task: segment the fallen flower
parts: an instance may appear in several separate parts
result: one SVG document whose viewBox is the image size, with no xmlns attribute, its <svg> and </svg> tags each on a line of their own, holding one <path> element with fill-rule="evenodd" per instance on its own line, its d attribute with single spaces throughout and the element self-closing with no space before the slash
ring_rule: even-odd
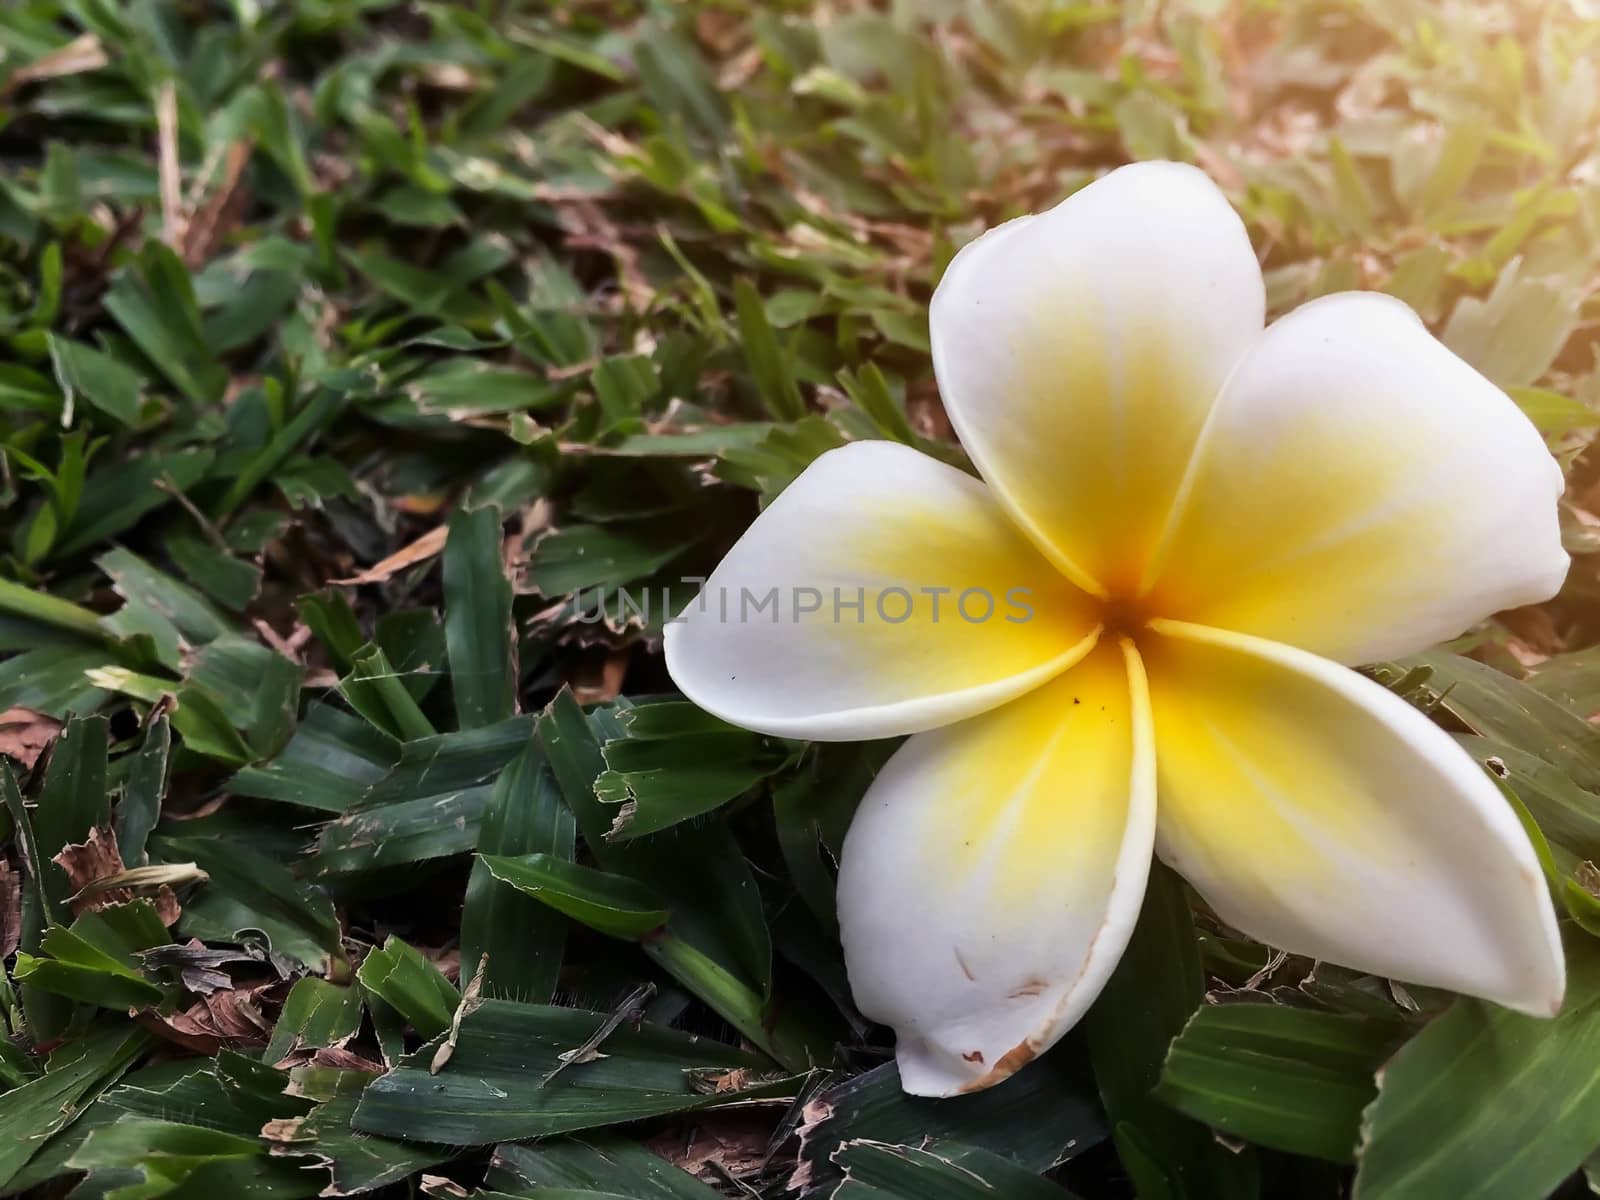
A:
<svg viewBox="0 0 1600 1200">
<path fill-rule="evenodd" d="M 1534 428 L 1504 394 L 1433 338 L 1406 305 L 1380 294 L 1348 293 L 1319 298 L 1264 329 L 1264 285 L 1244 227 L 1215 186 L 1194 167 L 1152 162 L 1116 170 L 1048 212 L 994 228 L 956 255 L 931 302 L 933 359 L 948 415 L 983 482 L 894 442 L 857 443 L 821 456 L 750 527 L 666 637 L 667 666 L 685 695 L 725 720 L 776 736 L 844 740 L 910 735 L 865 795 L 843 848 L 838 904 L 850 983 L 861 1011 L 896 1028 L 902 1085 L 914 1094 L 945 1095 L 994 1085 L 1054 1043 L 1086 1011 L 1117 963 L 1138 915 L 1153 850 L 1185 876 L 1225 922 L 1275 947 L 1548 1015 L 1559 1007 L 1566 977 L 1553 909 L 1529 838 L 1493 784 L 1441 728 L 1351 665 L 1409 653 L 1456 634 L 1493 611 L 1551 597 L 1567 573 L 1556 516 L 1563 478 Z M 789 601 L 748 611 L 774 588 Z"/>
</svg>

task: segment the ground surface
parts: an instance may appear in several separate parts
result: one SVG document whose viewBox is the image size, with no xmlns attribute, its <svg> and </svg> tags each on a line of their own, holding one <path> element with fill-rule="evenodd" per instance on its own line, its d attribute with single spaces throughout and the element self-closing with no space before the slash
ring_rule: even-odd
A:
<svg viewBox="0 0 1600 1200">
<path fill-rule="evenodd" d="M 1583 1162 L 1600 1142 L 1600 871 L 1600 733 L 1581 719 L 1600 709 L 1596 473 L 1585 454 L 1600 402 L 1593 347 L 1600 309 L 1600 16 L 1590 3 L 1048 2 L 423 4 L 325 0 L 17 0 L 0 11 L 0 396 L 5 544 L 0 570 L 0 785 L 3 791 L 0 1185 L 99 1196 L 469 1193 L 599 1197 L 1310 1197 L 1531 1197 L 1584 1189 Z M 1051 203 L 1110 165 L 1151 156 L 1198 161 L 1238 203 L 1264 263 L 1273 311 L 1350 286 L 1394 291 L 1532 414 L 1572 472 L 1565 518 L 1577 563 L 1563 596 L 1457 646 L 1508 674 L 1445 656 L 1384 675 L 1492 759 L 1551 841 L 1551 877 L 1568 911 L 1573 980 L 1565 1016 L 1547 1024 L 1403 989 L 1268 953 L 1219 929 L 1171 877 L 1158 876 L 1132 950 L 1089 1020 L 1041 1063 L 984 1096 L 936 1104 L 899 1095 L 885 1033 L 851 1010 L 834 931 L 830 857 L 884 746 L 803 748 L 729 730 L 672 701 L 659 653 L 660 620 L 754 514 L 818 453 L 849 438 L 949 441 L 928 364 L 925 301 L 952 249 L 988 223 Z M 621 588 L 657 597 L 648 615 L 621 608 Z"/>
</svg>

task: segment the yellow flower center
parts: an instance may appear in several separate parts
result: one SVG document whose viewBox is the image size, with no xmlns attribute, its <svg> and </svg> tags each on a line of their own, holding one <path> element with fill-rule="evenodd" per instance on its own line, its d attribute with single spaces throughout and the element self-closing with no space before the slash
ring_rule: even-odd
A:
<svg viewBox="0 0 1600 1200">
<path fill-rule="evenodd" d="M 1135 595 L 1123 593 L 1113 595 L 1099 602 L 1099 618 L 1103 631 L 1102 636 L 1109 638 L 1127 637 L 1137 641 L 1152 618 L 1171 614 L 1158 611 L 1153 607 L 1151 595 Z"/>
</svg>

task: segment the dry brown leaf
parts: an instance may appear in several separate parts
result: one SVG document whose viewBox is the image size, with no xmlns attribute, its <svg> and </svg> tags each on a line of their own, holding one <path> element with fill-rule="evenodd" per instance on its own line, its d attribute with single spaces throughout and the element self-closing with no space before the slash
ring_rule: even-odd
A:
<svg viewBox="0 0 1600 1200">
<path fill-rule="evenodd" d="M 642 1020 L 644 1007 L 656 992 L 656 985 L 648 982 L 635 989 L 614 1008 L 596 1030 L 580 1045 L 558 1054 L 558 1064 L 544 1078 L 541 1086 L 545 1086 L 570 1066 L 584 1064 L 607 1056 L 599 1049 L 617 1029 L 631 1021 L 636 1026 Z"/>
<path fill-rule="evenodd" d="M 187 944 L 156 947 L 142 952 L 141 957 L 147 967 L 175 966 L 178 970 L 184 987 L 200 995 L 234 987 L 233 979 L 220 968 L 232 964 L 262 964 L 267 956 L 258 949 L 210 949 L 197 939 L 191 939 Z"/>
<path fill-rule="evenodd" d="M 737 1178 L 761 1169 L 767 1160 L 772 1129 L 770 1115 L 763 1113 L 730 1109 L 695 1121 L 686 1131 L 664 1133 L 647 1141 L 646 1146 L 655 1154 L 685 1171 L 710 1182 L 725 1177 Z"/>
<path fill-rule="evenodd" d="M 135 1015 L 136 1019 L 157 1035 L 202 1054 L 213 1055 L 223 1047 L 255 1047 L 265 1045 L 270 1037 L 272 1023 L 261 1012 L 261 1004 L 271 998 L 263 994 L 282 989 L 280 980 L 270 979 L 202 996 L 183 1011 L 164 1016 L 150 1009 Z"/>
<path fill-rule="evenodd" d="M 419 74 L 422 80 L 431 87 L 451 91 L 475 91 L 481 86 L 481 79 L 466 67 L 455 63 L 429 63 L 419 68 Z"/>
<path fill-rule="evenodd" d="M 206 881 L 210 877 L 193 862 L 181 864 L 164 864 L 130 868 L 92 883 L 68 900 L 84 911 L 111 907 L 131 901 L 138 892 L 148 892 L 144 897 L 152 903 L 159 919 L 168 927 L 175 923 L 182 911 L 173 890 L 174 886 Z"/>
<path fill-rule="evenodd" d="M 953 440 L 953 430 L 936 384 L 930 376 L 907 385 L 907 402 L 908 418 L 914 429 L 922 436 L 937 440 Z"/>
<path fill-rule="evenodd" d="M 544 368 L 544 375 L 547 380 L 553 382 L 559 382 L 588 375 L 593 371 L 598 364 L 599 359 L 590 358 L 564 366 L 549 366 Z"/>
<path fill-rule="evenodd" d="M 113 832 L 105 827 L 95 827 L 85 842 L 66 846 L 51 860 L 63 869 L 74 892 L 67 900 L 73 915 L 119 906 L 134 899 L 136 892 L 147 891 L 161 922 L 170 927 L 182 913 L 171 885 L 202 881 L 208 877 L 194 863 L 125 868 Z"/>
<path fill-rule="evenodd" d="M 44 751 L 54 740 L 62 728 L 62 723 L 54 718 L 26 707 L 14 707 L 0 713 L 0 753 L 16 760 L 24 770 L 31 770 Z"/>
<path fill-rule="evenodd" d="M 415 516 L 434 516 L 446 507 L 449 499 L 448 495 L 443 493 L 418 493 L 392 497 L 387 500 L 388 506 L 396 511 Z"/>
<path fill-rule="evenodd" d="M 616 698 L 621 692 L 625 676 L 632 657 L 631 646 L 609 651 L 599 658 L 589 655 L 575 665 L 568 678 L 574 696 L 580 704 L 602 703 Z"/>
<path fill-rule="evenodd" d="M 341 1070 L 353 1070 L 375 1075 L 382 1074 L 385 1069 L 383 1065 L 343 1046 L 318 1047 L 309 1054 L 306 1065 Z"/>
<path fill-rule="evenodd" d="M 1574 870 L 1574 880 L 1591 896 L 1600 898 L 1600 870 L 1592 861 L 1584 860 L 1578 864 Z"/>
<path fill-rule="evenodd" d="M 181 163 L 178 146 L 178 109 L 175 82 L 169 78 L 158 85 L 156 96 L 158 188 L 163 219 L 162 240 L 170 247 L 181 252 L 187 223 L 182 210 L 182 190 Z"/>
<path fill-rule="evenodd" d="M 147 1009 L 134 1014 L 134 1020 L 146 1029 L 167 1041 L 172 1042 L 200 1055 L 209 1056 L 215 1055 L 222 1047 L 222 1040 L 207 1024 L 197 1020 L 188 1013 L 177 1013 L 164 1017 L 154 1010 Z"/>
<path fill-rule="evenodd" d="M 332 580 L 335 585 L 352 586 L 386 581 L 398 572 L 435 556 L 443 550 L 448 536 L 448 525 L 441 525 L 423 535 L 405 547 L 363 571 L 348 578 Z"/>
<path fill-rule="evenodd" d="M 796 1132 L 799 1141 L 800 1157 L 786 1185 L 791 1191 L 804 1192 L 811 1189 L 813 1164 L 803 1156 L 807 1142 L 822 1124 L 833 1116 L 834 1106 L 823 1098 L 815 1098 L 806 1103 L 802 1109 L 801 1123 Z"/>
<path fill-rule="evenodd" d="M 222 181 L 202 206 L 187 220 L 183 229 L 181 254 L 186 265 L 194 267 L 208 262 L 218 247 L 236 227 L 248 203 L 248 196 L 241 184 L 254 144 L 246 140 L 232 143 L 228 148 Z"/>
<path fill-rule="evenodd" d="M 308 1118 L 300 1117 L 271 1119 L 264 1124 L 259 1132 L 259 1136 L 266 1141 L 282 1144 L 291 1144 L 302 1140 L 300 1130 Z"/>
<path fill-rule="evenodd" d="M 140 1022 L 159 1035 L 205 1054 L 214 1054 L 222 1047 L 252 1047 L 265 1045 L 270 1038 L 273 1023 L 261 1012 L 261 1006 L 268 998 L 264 994 L 281 987 L 280 981 L 272 979 L 208 994 L 199 998 L 185 1010 L 165 1017 L 155 1013 L 139 1014 Z"/>
<path fill-rule="evenodd" d="M 481 991 L 488 963 L 488 955 L 484 953 L 453 1015 L 448 1035 L 436 1051 L 430 1063 L 429 1074 L 437 1074 L 448 1062 L 454 1052 L 462 1021 L 481 1006 Z"/>
<path fill-rule="evenodd" d="M 215 1025 L 228 1037 L 243 1043 L 264 1043 L 269 1040 L 274 1024 L 262 1013 L 258 999 L 264 993 L 280 988 L 280 981 L 273 979 L 246 987 L 218 991 L 202 997 L 199 1003 L 206 1009 Z"/>
<path fill-rule="evenodd" d="M 104 827 L 97 826 L 91 830 L 86 842 L 67 845 L 51 859 L 64 871 L 74 892 L 80 893 L 91 884 L 124 870 L 124 863 L 112 832 Z"/>
<path fill-rule="evenodd" d="M 1513 634 L 1505 645 L 1521 666 L 1527 668 L 1536 666 L 1564 649 L 1564 641 L 1551 613 L 1543 606 L 1529 606 L 1503 612 L 1498 619 Z"/>
<path fill-rule="evenodd" d="M 107 66 L 109 59 L 98 36 L 92 33 L 87 33 L 25 65 L 13 72 L 0 87 L 0 100 L 27 83 L 91 72 Z"/>
<path fill-rule="evenodd" d="M 294 662 L 302 662 L 299 652 L 311 635 L 309 627 L 298 622 L 289 638 L 282 637 L 262 618 L 253 618 L 252 624 L 264 642 L 280 654 Z"/>
<path fill-rule="evenodd" d="M 13 870 L 8 863 L 0 860 L 0 959 L 8 959 L 19 948 L 22 926 L 21 903 L 21 877 L 19 872 Z"/>
</svg>

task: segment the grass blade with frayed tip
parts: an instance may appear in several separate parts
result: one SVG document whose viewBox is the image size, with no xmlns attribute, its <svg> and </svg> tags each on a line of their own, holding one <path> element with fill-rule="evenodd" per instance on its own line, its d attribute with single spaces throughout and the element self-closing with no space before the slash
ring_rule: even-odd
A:
<svg viewBox="0 0 1600 1200">
<path fill-rule="evenodd" d="M 345 816 L 323 827 L 307 870 L 320 875 L 354 872 L 469 852 L 477 844 L 482 816 L 492 798 L 494 782 L 504 768 L 527 746 L 533 727 L 532 717 L 516 717 L 486 727 L 414 740 L 403 746 L 400 761 L 385 777 L 367 788 Z"/>
<path fill-rule="evenodd" d="M 924 1200 L 984 1200 L 1003 1195 L 1009 1200 L 1071 1200 L 1070 1193 L 1007 1160 L 976 1147 L 937 1141 L 914 1147 L 854 1139 L 841 1145 L 833 1160 L 845 1172 L 845 1179 L 831 1195 L 839 1200 L 892 1200 L 913 1195 Z"/>
<path fill-rule="evenodd" d="M 604 1024 L 606 1014 L 488 999 L 462 1021 L 456 1049 L 447 1066 L 435 1076 L 428 1070 L 434 1051 L 427 1046 L 366 1088 L 353 1121 L 357 1130 L 452 1145 L 481 1145 L 595 1128 L 789 1092 L 794 1084 L 785 1081 L 720 1091 L 698 1089 L 700 1077 L 728 1079 L 761 1067 L 761 1059 L 720 1043 L 649 1025 L 617 1029 L 607 1041 L 604 1057 L 566 1069 L 546 1087 L 542 1080 L 561 1063 L 561 1055 L 583 1045 Z"/>
<path fill-rule="evenodd" d="M 1407 660 L 1399 666 L 1419 665 L 1428 669 L 1426 688 L 1433 696 L 1443 696 L 1437 703 L 1474 732 L 1496 738 L 1562 768 L 1582 787 L 1600 790 L 1600 730 L 1574 712 L 1522 682 L 1487 665 L 1442 651 L 1433 651 Z"/>
<path fill-rule="evenodd" d="M 109 576 L 117 593 L 125 599 L 121 609 L 101 619 L 102 628 L 116 637 L 128 639 L 143 635 L 152 639 L 156 655 L 162 666 L 175 674 L 182 672 L 184 652 L 229 633 L 232 622 L 200 592 L 128 551 L 119 548 L 97 558 L 96 565 Z"/>
<path fill-rule="evenodd" d="M 546 854 L 531 854 L 519 857 L 480 854 L 480 860 L 494 878 L 591 928 L 614 937 L 636 940 L 663 926 L 669 915 L 649 889 L 626 876 L 614 875 Z"/>
<path fill-rule="evenodd" d="M 783 767 L 792 757 L 790 749 L 779 741 L 732 727 L 682 702 L 669 702 L 630 709 L 619 719 L 628 736 L 609 740 L 601 750 L 608 769 L 595 780 L 595 794 L 604 803 L 615 806 L 607 840 L 626 840 L 656 833 L 726 805 Z"/>
<path fill-rule="evenodd" d="M 435 965 L 410 946 L 391 934 L 382 947 L 369 952 L 356 973 L 363 987 L 401 1014 L 423 1038 L 432 1038 L 448 1029 L 461 996 Z"/>
<path fill-rule="evenodd" d="M 356 809 L 369 810 L 492 783 L 504 767 L 523 750 L 534 732 L 534 718 L 520 715 L 486 727 L 410 740 L 402 747 L 399 761 L 379 780 L 366 789 Z"/>
<path fill-rule="evenodd" d="M 1230 1136 L 1293 1153 L 1347 1163 L 1354 1158 L 1363 1108 L 1376 1096 L 1376 1073 L 1405 1034 L 1397 1022 L 1259 1003 L 1238 1003 L 1200 1008 L 1171 1045 L 1155 1095 L 1182 1112 Z"/>
<path fill-rule="evenodd" d="M 40 942 L 37 955 L 19 951 L 14 969 L 15 978 L 29 989 L 115 1010 L 143 1009 L 160 1004 L 164 998 L 163 991 L 114 957 L 87 941 L 72 930 L 58 926 L 46 932 Z"/>
<path fill-rule="evenodd" d="M 369 644 L 353 654 L 351 669 L 340 681 L 340 692 L 353 708 L 379 729 L 400 741 L 410 741 L 432 737 L 437 732 L 412 697 L 379 646 Z"/>
<path fill-rule="evenodd" d="M 342 1045 L 358 1032 L 362 1013 L 360 995 L 356 989 L 305 976 L 296 982 L 285 1000 L 271 1040 L 262 1055 L 262 1061 L 271 1064 L 279 1063 L 291 1050 L 301 1047 L 322 1047 Z"/>
<path fill-rule="evenodd" d="M 358 1098 L 342 1096 L 321 1104 L 308 1114 L 268 1124 L 261 1135 L 274 1143 L 274 1150 L 299 1158 L 306 1156 L 327 1168 L 332 1180 L 319 1194 L 325 1196 L 346 1196 L 362 1194 L 403 1182 L 423 1170 L 448 1161 L 456 1151 L 415 1141 L 402 1142 L 355 1131 L 350 1126 Z M 302 1167 L 311 1176 L 310 1166 Z"/>
<path fill-rule="evenodd" d="M 106 1187 L 106 1177 L 122 1186 L 116 1192 L 133 1194 L 198 1193 L 215 1188 L 237 1193 L 241 1190 L 275 1200 L 294 1200 L 315 1196 L 320 1184 L 300 1163 L 267 1157 L 267 1149 L 258 1139 L 161 1118 L 125 1115 L 113 1123 L 94 1127 L 65 1163 L 70 1168 L 88 1172 L 90 1188 Z"/>
<path fill-rule="evenodd" d="M 530 1144 L 505 1144 L 496 1147 L 484 1184 L 514 1195 L 541 1195 L 557 1188 L 626 1196 L 633 1200 L 714 1200 L 717 1194 L 689 1173 L 669 1163 L 626 1135 L 597 1132 L 568 1137 L 549 1138 Z"/>
<path fill-rule="evenodd" d="M 145 381 L 138 373 L 111 356 L 85 343 L 54 335 L 47 338 L 52 366 L 57 382 L 66 395 L 79 395 L 126 426 L 137 425 Z"/>
<path fill-rule="evenodd" d="M 1589 938 L 1569 938 L 1567 995 L 1561 1013 L 1552 1019 L 1525 1016 L 1478 1000 L 1460 999 L 1409 1042 L 1378 1073 L 1378 1095 L 1363 1114 L 1354 1196 L 1359 1200 L 1409 1200 L 1413 1197 L 1449 1196 L 1454 1200 L 1541 1200 L 1592 1153 L 1600 1118 L 1600 1081 L 1591 1066 L 1600 1048 L 1600 957 Z"/>
<path fill-rule="evenodd" d="M 681 828 L 670 843 L 645 840 L 616 843 L 605 840 L 611 813 L 595 796 L 594 783 L 604 767 L 600 741 L 620 735 L 620 722 L 610 714 L 596 713 L 592 725 L 568 692 L 562 691 L 539 718 L 539 737 L 588 846 L 603 870 L 633 878 L 659 894 L 671 915 L 665 930 L 645 943 L 646 953 L 774 1059 L 798 1071 L 826 1058 L 832 1035 L 807 1011 L 770 1012 L 768 1001 L 771 987 L 770 936 L 750 867 L 725 824 L 715 823 L 692 829 Z M 686 854 L 701 865 L 699 870 L 688 874 L 680 868 Z"/>
<path fill-rule="evenodd" d="M 153 705 L 167 705 L 173 728 L 179 735 L 186 749 L 216 759 L 229 766 L 240 767 L 251 761 L 255 755 L 234 727 L 217 698 L 203 686 L 175 685 L 163 678 L 140 674 L 115 665 L 88 670 L 84 677 L 97 686 Z"/>
<path fill-rule="evenodd" d="M 272 800 L 338 814 L 358 805 L 369 788 L 385 777 L 394 767 L 402 754 L 399 742 L 375 726 L 326 703 L 314 703 L 299 722 L 287 746 L 268 761 L 239 771 L 229 781 L 229 790 L 236 795 Z"/>
<path fill-rule="evenodd" d="M 331 590 L 302 596 L 296 602 L 296 609 L 302 621 L 331 656 L 340 673 L 348 673 L 352 669 L 354 657 L 366 642 L 356 616 L 342 592 Z"/>
<path fill-rule="evenodd" d="M 799 1129 L 798 1163 L 790 1187 L 809 1190 L 841 1178 L 833 1156 L 844 1143 L 859 1138 L 894 1144 L 919 1144 L 927 1138 L 951 1139 L 986 1149 L 1037 1173 L 1103 1142 L 1109 1134 L 1081 1046 L 1073 1038 L 1044 1055 L 1029 1069 L 982 1093 L 938 1101 L 904 1093 L 895 1064 L 887 1063 L 821 1091 L 805 1107 Z"/>
<path fill-rule="evenodd" d="M 586 843 L 601 869 L 632 877 L 659 893 L 673 914 L 671 932 L 682 937 L 734 975 L 756 981 L 764 994 L 770 974 L 770 939 L 750 868 L 725 826 L 715 823 L 676 831 L 673 841 L 610 842 L 607 837 L 615 812 L 596 797 L 594 784 L 604 770 L 603 743 L 623 735 L 622 725 L 614 714 L 598 712 L 587 718 L 569 692 L 562 691 L 539 718 L 538 735 Z M 688 876 L 679 867 L 686 854 L 701 863 L 701 871 Z"/>
<path fill-rule="evenodd" d="M 152 1043 L 151 1035 L 139 1028 L 110 1023 L 59 1049 L 51 1058 L 50 1068 L 45 1075 L 0 1095 L 0 1126 L 8 1135 L 0 1141 L 0 1187 L 4 1187 L 52 1135 L 71 1123 L 89 1107 L 88 1101 L 110 1084 Z"/>
</svg>

